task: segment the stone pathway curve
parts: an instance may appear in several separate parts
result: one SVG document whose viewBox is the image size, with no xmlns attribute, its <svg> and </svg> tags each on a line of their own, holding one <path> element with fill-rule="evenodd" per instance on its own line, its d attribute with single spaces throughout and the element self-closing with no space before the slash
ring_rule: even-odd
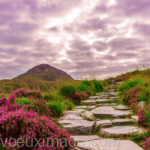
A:
<svg viewBox="0 0 150 150">
<path fill-rule="evenodd" d="M 82 101 L 82 102 L 81 106 L 77 106 L 73 111 L 68 111 L 64 112 L 64 116 L 60 118 L 58 122 L 63 126 L 63 128 L 67 130 L 72 136 L 77 143 L 77 150 L 143 150 L 143 149 L 133 142 L 129 140 L 120 140 L 115 139 L 115 137 L 119 138 L 125 135 L 129 135 L 137 133 L 141 133 L 144 132 L 144 129 L 137 126 L 137 116 L 133 116 L 132 111 L 127 106 L 119 105 L 118 104 L 119 97 L 117 96 L 118 92 L 115 92 L 115 88 L 121 84 L 122 83 L 117 83 L 116 86 L 112 85 L 109 86 L 105 92 L 97 93 L 95 94 L 98 96 L 92 96 L 87 100 Z M 100 136 L 95 135 L 91 135 L 95 132 Z M 101 138 L 104 137 L 106 138 Z"/>
</svg>

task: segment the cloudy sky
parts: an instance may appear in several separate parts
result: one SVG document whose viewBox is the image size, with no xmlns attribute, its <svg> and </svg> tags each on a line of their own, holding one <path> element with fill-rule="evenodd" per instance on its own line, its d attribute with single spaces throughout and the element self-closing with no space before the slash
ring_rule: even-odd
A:
<svg viewBox="0 0 150 150">
<path fill-rule="evenodd" d="M 0 77 L 14 77 L 25 72 L 32 67 L 39 64 L 46 63 L 63 70 L 74 77 L 75 75 L 79 75 L 87 72 L 100 74 L 101 76 L 112 75 L 118 72 L 121 72 L 130 67 L 131 68 L 138 64 L 149 65 L 150 57 L 150 0 L 0 0 Z"/>
</svg>

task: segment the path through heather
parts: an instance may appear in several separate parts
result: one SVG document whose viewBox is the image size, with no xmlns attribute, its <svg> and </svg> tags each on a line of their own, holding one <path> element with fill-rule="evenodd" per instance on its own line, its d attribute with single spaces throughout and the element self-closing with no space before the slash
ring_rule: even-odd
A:
<svg viewBox="0 0 150 150">
<path fill-rule="evenodd" d="M 144 133 L 146 129 L 139 127 L 138 128 L 137 121 L 138 121 L 137 116 L 134 116 L 132 112 L 128 107 L 123 105 L 119 105 L 119 97 L 117 97 L 117 92 L 115 92 L 116 87 L 120 85 L 122 83 L 116 83 L 116 85 L 110 85 L 105 92 L 97 93 L 96 95 L 98 96 L 93 96 L 91 97 L 87 100 L 82 101 L 82 102 L 81 106 L 77 106 L 73 111 L 67 111 L 65 112 L 63 117 L 60 118 L 58 122 L 69 132 L 77 143 L 77 150 L 133 150 L 143 150 L 143 149 L 133 142 L 124 138 L 127 135 L 131 135 L 137 133 Z"/>
</svg>

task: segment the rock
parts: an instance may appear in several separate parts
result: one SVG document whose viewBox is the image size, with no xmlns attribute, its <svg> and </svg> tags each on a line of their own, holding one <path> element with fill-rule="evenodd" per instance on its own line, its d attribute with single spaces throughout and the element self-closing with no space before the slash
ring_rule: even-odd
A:
<svg viewBox="0 0 150 150">
<path fill-rule="evenodd" d="M 108 99 L 97 99 L 96 102 L 99 103 L 110 102 L 110 100 Z"/>
<path fill-rule="evenodd" d="M 115 92 L 111 92 L 107 94 L 109 95 L 107 96 L 114 97 L 117 95 Z"/>
<path fill-rule="evenodd" d="M 114 126 L 116 127 L 106 128 L 101 128 L 99 132 L 99 134 L 104 135 L 107 137 L 113 137 L 117 136 L 118 137 L 126 135 L 130 135 L 136 133 L 138 133 L 138 128 L 137 127 L 127 126 Z"/>
<path fill-rule="evenodd" d="M 85 100 L 87 101 L 83 101 L 81 102 L 87 105 L 95 105 L 96 104 L 95 100 Z"/>
<path fill-rule="evenodd" d="M 66 129 L 68 132 L 69 133 L 73 135 L 91 135 L 92 133 L 92 131 L 94 127 L 94 121 L 78 120 L 59 120 L 58 123 L 62 125 L 64 129 Z"/>
<path fill-rule="evenodd" d="M 116 106 L 118 104 L 114 103 L 109 103 L 111 104 L 96 104 L 99 106 Z"/>
<path fill-rule="evenodd" d="M 113 125 L 123 125 L 130 124 L 134 124 L 136 121 L 132 119 L 115 119 L 111 121 L 115 124 Z"/>
<path fill-rule="evenodd" d="M 75 107 L 75 109 L 86 109 L 88 107 L 86 106 L 79 106 Z"/>
<path fill-rule="evenodd" d="M 138 134 L 144 134 L 148 132 L 148 129 L 147 129 L 143 127 L 138 127 Z"/>
<path fill-rule="evenodd" d="M 143 109 L 145 106 L 145 102 L 142 101 L 138 103 L 138 107 L 141 109 Z"/>
<path fill-rule="evenodd" d="M 95 120 L 93 113 L 89 111 L 85 111 L 84 114 L 85 117 L 90 120 L 93 121 Z"/>
<path fill-rule="evenodd" d="M 84 109 L 73 109 L 73 111 L 85 112 L 84 111 L 86 110 Z"/>
<path fill-rule="evenodd" d="M 89 97 L 89 99 L 97 99 L 101 97 L 98 96 L 91 96 L 93 97 Z"/>
<path fill-rule="evenodd" d="M 143 150 L 143 149 L 133 142 L 128 140 L 122 140 L 108 139 L 104 139 L 102 138 L 98 140 L 93 140 L 85 142 L 78 142 L 77 147 L 78 148 L 80 149 L 78 150 Z"/>
<path fill-rule="evenodd" d="M 132 118 L 136 120 L 138 123 L 138 116 L 132 116 Z"/>
<path fill-rule="evenodd" d="M 87 107 L 88 110 L 92 110 L 96 108 L 98 106 L 95 105 Z"/>
<path fill-rule="evenodd" d="M 97 96 L 100 96 L 98 95 L 102 96 L 106 94 L 106 92 L 99 92 L 101 93 L 96 93 Z"/>
<path fill-rule="evenodd" d="M 79 116 L 81 116 L 81 111 L 67 111 L 63 112 L 64 115 L 68 115 L 73 114 Z"/>
<path fill-rule="evenodd" d="M 118 118 L 124 116 L 128 116 L 126 115 L 133 114 L 129 111 L 120 111 L 116 110 L 116 111 L 111 110 L 111 111 L 104 110 L 102 111 L 94 112 L 94 116 L 98 117 L 96 118 L 101 118 L 102 119 L 107 117 L 111 117 Z"/>
<path fill-rule="evenodd" d="M 130 108 L 127 108 L 129 107 L 122 105 L 117 106 L 113 107 L 114 109 L 119 110 L 130 110 Z"/>
<path fill-rule="evenodd" d="M 110 97 L 110 100 L 118 100 L 118 98 L 114 97 Z"/>
<path fill-rule="evenodd" d="M 90 135 L 86 136 L 71 136 L 71 138 L 75 139 L 73 140 L 79 142 L 83 142 L 95 140 L 100 139 L 100 137 L 95 135 Z"/>
<path fill-rule="evenodd" d="M 107 110 L 105 111 L 111 111 L 115 109 L 111 106 L 101 106 L 97 108 L 92 110 L 91 112 L 96 112 L 105 110 L 103 111 Z"/>
<path fill-rule="evenodd" d="M 84 120 L 84 118 L 73 114 L 68 114 L 70 115 L 66 115 L 60 118 L 60 120 Z"/>
<path fill-rule="evenodd" d="M 108 120 L 99 120 L 101 121 L 96 121 L 96 127 L 95 128 L 96 130 L 100 128 L 101 127 L 111 127 L 112 125 L 112 121 Z"/>
</svg>

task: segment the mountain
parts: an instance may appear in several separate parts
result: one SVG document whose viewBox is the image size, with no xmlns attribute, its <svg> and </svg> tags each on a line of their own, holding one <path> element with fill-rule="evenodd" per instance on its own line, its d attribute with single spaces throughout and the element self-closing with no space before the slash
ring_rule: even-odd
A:
<svg viewBox="0 0 150 150">
<path fill-rule="evenodd" d="M 49 65 L 50 64 L 42 64 L 38 65 L 28 70 L 27 72 L 16 77 L 14 79 L 30 80 L 39 80 L 54 81 L 58 79 L 58 78 L 65 79 L 73 79 L 72 77 L 65 72 L 61 70 Z"/>
</svg>

